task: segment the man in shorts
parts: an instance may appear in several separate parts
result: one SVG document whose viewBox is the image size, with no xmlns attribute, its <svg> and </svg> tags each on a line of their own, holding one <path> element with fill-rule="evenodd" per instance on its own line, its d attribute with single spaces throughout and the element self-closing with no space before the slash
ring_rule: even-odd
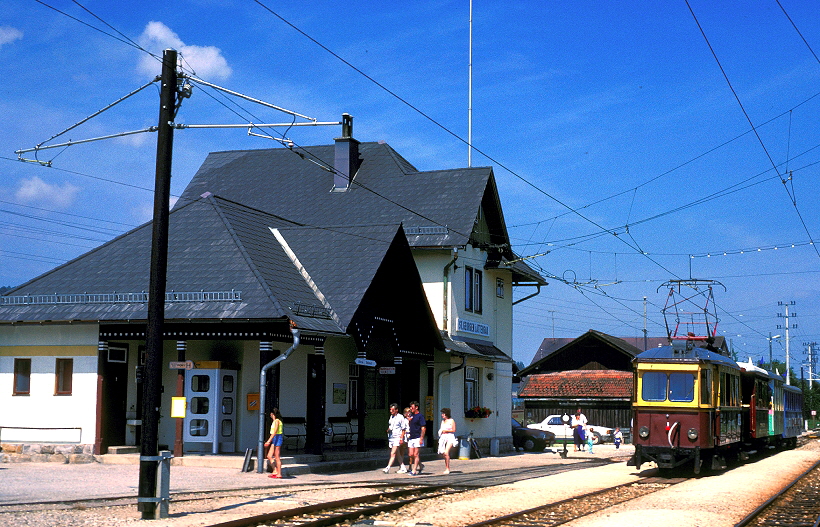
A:
<svg viewBox="0 0 820 527">
<path fill-rule="evenodd" d="M 407 471 L 403 461 L 402 448 L 402 443 L 406 441 L 406 436 L 408 428 L 408 422 L 399 411 L 398 406 L 396 403 L 390 404 L 390 416 L 387 429 L 389 445 L 391 452 L 389 461 L 387 467 L 383 469 L 384 473 L 388 473 L 397 456 L 400 466 L 398 473 L 406 473 Z"/>
<path fill-rule="evenodd" d="M 420 448 L 424 446 L 424 439 L 426 432 L 426 422 L 423 415 L 419 411 L 419 405 L 418 401 L 411 401 L 410 406 L 412 416 L 409 423 L 409 437 L 408 444 L 411 467 L 410 475 L 414 476 L 419 474 L 423 468 L 423 464 L 420 463 Z"/>
</svg>

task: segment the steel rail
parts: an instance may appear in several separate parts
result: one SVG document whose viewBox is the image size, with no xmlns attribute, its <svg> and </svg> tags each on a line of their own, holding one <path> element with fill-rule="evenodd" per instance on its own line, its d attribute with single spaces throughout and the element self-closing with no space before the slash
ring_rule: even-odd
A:
<svg viewBox="0 0 820 527">
<path fill-rule="evenodd" d="M 300 507 L 212 524 L 207 527 L 246 527 L 275 521 L 279 525 L 290 525 L 282 521 L 291 518 L 299 518 L 297 524 L 301 527 L 319 527 L 339 524 L 363 516 L 367 516 L 399 508 L 407 504 L 448 494 L 467 491 L 446 491 L 451 485 L 437 485 L 428 487 L 418 487 L 391 492 L 374 494 L 367 496 L 349 498 Z M 314 515 L 323 512 L 327 512 L 317 519 L 307 519 L 298 517 L 310 514 Z M 386 500 L 393 500 L 388 503 L 382 503 L 371 506 L 362 506 L 371 503 Z M 333 513 L 334 509 L 348 509 L 356 506 L 354 510 L 344 510 L 338 513 Z M 423 495 L 404 498 L 406 496 L 419 493 Z"/>
<path fill-rule="evenodd" d="M 779 491 L 773 496 L 768 499 L 739 522 L 733 527 L 745 527 L 750 525 L 760 517 L 762 513 L 774 506 L 775 502 L 786 494 L 806 476 L 820 467 L 820 461 L 817 461 L 785 487 Z M 818 526 L 818 520 L 813 525 Z"/>
<path fill-rule="evenodd" d="M 622 495 L 621 490 L 637 485 L 666 484 L 665 488 L 689 479 L 687 478 L 667 478 L 647 477 L 634 482 L 627 483 L 599 490 L 521 511 L 464 526 L 465 527 L 483 527 L 513 525 L 559 525 L 602 510 L 602 508 L 587 511 L 582 513 L 569 515 L 564 519 L 555 518 L 547 522 L 540 521 L 536 519 L 528 523 L 521 520 L 524 516 L 541 514 L 556 509 L 561 509 L 574 502 L 586 502 L 588 499 L 603 495 L 614 494 L 613 499 L 608 500 L 607 507 L 617 505 L 657 491 L 662 489 L 646 487 L 646 492 L 642 492 L 638 495 L 628 496 Z"/>
</svg>

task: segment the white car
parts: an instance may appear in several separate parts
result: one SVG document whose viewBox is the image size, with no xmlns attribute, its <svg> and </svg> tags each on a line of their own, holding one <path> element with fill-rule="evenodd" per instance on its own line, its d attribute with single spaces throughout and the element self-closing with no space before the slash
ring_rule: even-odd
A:
<svg viewBox="0 0 820 527">
<path fill-rule="evenodd" d="M 564 424 L 560 415 L 551 415 L 539 423 L 535 423 L 527 425 L 530 428 L 549 431 L 555 434 L 555 442 L 561 442 L 565 441 L 569 442 L 573 442 L 573 432 L 568 423 Z M 591 425 L 587 425 L 587 428 L 593 428 L 593 444 L 598 444 L 604 442 L 611 442 L 614 429 L 601 426 Z"/>
</svg>

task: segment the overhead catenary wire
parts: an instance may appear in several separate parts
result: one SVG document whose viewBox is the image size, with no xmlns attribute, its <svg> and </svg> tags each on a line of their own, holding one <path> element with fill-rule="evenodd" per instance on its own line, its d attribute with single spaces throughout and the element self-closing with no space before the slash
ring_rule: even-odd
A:
<svg viewBox="0 0 820 527">
<path fill-rule="evenodd" d="M 572 212 L 584 220 L 613 235 L 621 242 L 632 248 L 637 252 L 641 251 L 620 237 L 611 229 L 607 229 L 594 220 L 585 216 L 577 209 L 570 206 L 525 178 L 509 167 L 469 142 L 405 99 L 330 49 L 286 19 L 274 11 L 260 0 L 254 1 L 268 12 L 282 21 L 367 79 L 456 139 L 469 146 L 477 152 L 535 190 Z M 647 259 L 673 276 L 678 276 L 675 272 L 667 268 L 647 255 L 644 255 Z"/>
<path fill-rule="evenodd" d="M 696 23 L 725 80 L 737 102 L 742 112 L 752 129 L 756 138 L 773 167 L 777 171 L 778 164 L 774 160 L 765 145 L 757 129 L 739 97 L 719 59 L 696 15 L 688 0 L 685 0 L 686 4 Z M 804 229 L 810 240 L 814 240 L 798 207 L 793 193 L 789 191 L 786 185 L 787 180 L 781 177 L 784 187 L 791 201 L 797 215 Z M 818 257 L 820 257 L 820 248 L 813 246 Z"/>
<path fill-rule="evenodd" d="M 565 213 L 567 214 L 571 213 L 569 212 Z M 624 253 L 627 254 L 632 254 L 630 253 Z"/>
</svg>

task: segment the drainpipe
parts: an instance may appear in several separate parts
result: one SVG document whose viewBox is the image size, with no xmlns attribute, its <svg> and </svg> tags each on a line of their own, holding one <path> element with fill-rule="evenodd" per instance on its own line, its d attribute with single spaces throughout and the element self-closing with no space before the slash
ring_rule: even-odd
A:
<svg viewBox="0 0 820 527">
<path fill-rule="evenodd" d="M 454 255 L 452 260 L 444 267 L 443 274 L 443 330 L 449 333 L 448 318 L 448 293 L 449 273 L 450 267 L 454 265 L 458 258 L 458 248 L 454 246 L 453 251 Z M 458 268 L 456 265 L 454 269 Z"/>
<path fill-rule="evenodd" d="M 453 372 L 466 367 L 467 356 L 465 354 L 462 358 L 462 363 L 459 365 L 448 370 L 439 373 L 437 379 L 438 395 L 440 401 L 442 397 L 442 388 L 441 383 L 442 379 L 445 374 L 449 374 Z"/>
<path fill-rule="evenodd" d="M 264 429 L 266 408 L 264 408 L 266 397 L 266 379 L 267 371 L 274 366 L 287 359 L 294 349 L 299 345 L 300 339 L 300 330 L 295 327 L 291 327 L 291 332 L 293 336 L 293 345 L 282 354 L 276 357 L 271 361 L 262 367 L 260 375 L 259 427 L 258 436 L 257 461 L 257 473 L 264 473 L 264 437 L 265 431 Z"/>
</svg>

